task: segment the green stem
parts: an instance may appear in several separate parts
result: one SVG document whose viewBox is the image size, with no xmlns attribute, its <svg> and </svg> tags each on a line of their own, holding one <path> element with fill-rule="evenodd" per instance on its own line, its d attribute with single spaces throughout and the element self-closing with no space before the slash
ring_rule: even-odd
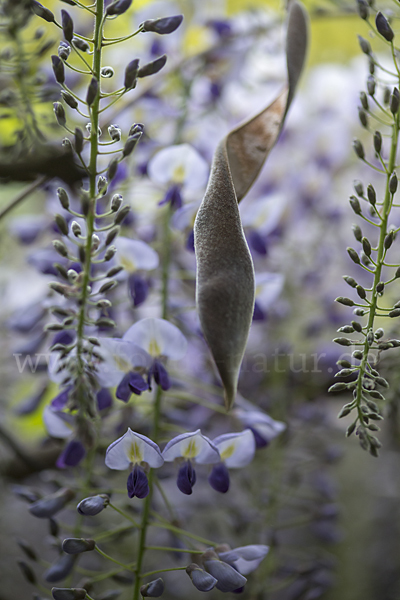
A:
<svg viewBox="0 0 400 600">
<path fill-rule="evenodd" d="M 95 550 L 102 556 L 106 559 L 124 568 L 124 569 L 129 571 L 132 570 L 132 567 L 123 563 L 122 563 L 116 559 L 115 559 L 104 552 L 96 545 Z"/>
</svg>

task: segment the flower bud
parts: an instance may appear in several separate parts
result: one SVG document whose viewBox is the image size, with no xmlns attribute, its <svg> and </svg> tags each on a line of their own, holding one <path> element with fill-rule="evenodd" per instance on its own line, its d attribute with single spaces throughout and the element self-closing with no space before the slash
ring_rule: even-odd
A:
<svg viewBox="0 0 400 600">
<path fill-rule="evenodd" d="M 117 214 L 114 221 L 115 225 L 121 225 L 125 218 L 128 214 L 130 212 L 131 208 L 129 205 L 124 205 Z"/>
<path fill-rule="evenodd" d="M 90 46 L 88 42 L 87 41 L 77 37 L 73 37 L 72 40 L 73 45 L 79 50 L 83 52 L 87 52 L 90 50 Z"/>
<path fill-rule="evenodd" d="M 142 132 L 139 132 L 127 138 L 126 142 L 123 149 L 123 157 L 130 155 L 136 146 L 142 135 Z"/>
<path fill-rule="evenodd" d="M 355 214 L 359 215 L 363 213 L 362 212 L 359 200 L 354 196 L 351 196 L 349 201 L 351 206 L 351 207 L 355 213 Z"/>
<path fill-rule="evenodd" d="M 395 194 L 397 190 L 398 184 L 398 180 L 397 176 L 395 172 L 393 172 L 390 177 L 389 182 L 389 190 L 391 194 Z"/>
<path fill-rule="evenodd" d="M 356 139 L 354 139 L 353 144 L 353 148 L 356 154 L 359 158 L 363 160 L 365 158 L 365 154 L 363 146 L 360 140 Z"/>
<path fill-rule="evenodd" d="M 368 256 L 370 256 L 372 251 L 372 249 L 371 245 L 369 241 L 366 237 L 363 237 L 362 240 L 362 244 L 364 253 Z"/>
<path fill-rule="evenodd" d="M 75 497 L 75 493 L 70 488 L 63 488 L 52 494 L 38 500 L 30 505 L 29 512 L 33 515 L 39 518 L 50 518 L 64 508 L 68 502 Z"/>
<path fill-rule="evenodd" d="M 181 24 L 183 19 L 183 15 L 178 15 L 170 17 L 147 20 L 142 23 L 141 26 L 143 32 L 154 32 L 160 34 L 169 34 L 175 31 Z"/>
<path fill-rule="evenodd" d="M 108 128 L 108 132 L 112 140 L 117 142 L 121 140 L 121 130 L 118 126 L 114 125 L 110 125 Z"/>
<path fill-rule="evenodd" d="M 47 570 L 44 574 L 44 578 L 47 582 L 51 583 L 55 583 L 64 579 L 70 574 L 73 568 L 75 561 L 75 556 L 66 554 L 64 554 L 53 563 Z"/>
<path fill-rule="evenodd" d="M 353 181 L 353 185 L 354 189 L 358 196 L 363 197 L 364 195 L 364 188 L 362 182 L 358 180 Z"/>
<path fill-rule="evenodd" d="M 351 326 L 352 324 L 353 329 L 359 333 L 363 332 L 362 331 L 362 326 L 359 322 L 355 321 L 351 321 Z"/>
<path fill-rule="evenodd" d="M 349 298 L 340 296 L 336 298 L 335 301 L 343 305 L 348 306 L 354 306 L 354 301 Z"/>
<path fill-rule="evenodd" d="M 358 225 L 354 224 L 352 227 L 353 234 L 356 240 L 360 242 L 361 242 L 362 236 L 362 231 L 360 227 Z"/>
<path fill-rule="evenodd" d="M 388 21 L 384 15 L 379 11 L 376 16 L 375 22 L 377 30 L 384 39 L 391 43 L 394 37 L 394 33 Z"/>
<path fill-rule="evenodd" d="M 365 299 L 366 297 L 366 292 L 364 288 L 360 285 L 357 285 L 356 290 L 358 295 L 361 299 Z"/>
<path fill-rule="evenodd" d="M 214 588 L 217 583 L 217 579 L 202 569 L 196 564 L 192 563 L 186 568 L 186 572 L 190 577 L 193 584 L 198 590 L 203 592 L 207 592 Z"/>
<path fill-rule="evenodd" d="M 68 92 L 62 89 L 61 94 L 61 95 L 63 99 L 68 106 L 73 109 L 75 109 L 78 107 L 78 103 L 76 99 Z"/>
<path fill-rule="evenodd" d="M 53 23 L 55 22 L 55 18 L 53 13 L 51 11 L 35 0 L 32 0 L 30 4 L 33 13 L 48 22 Z"/>
<path fill-rule="evenodd" d="M 66 124 L 66 116 L 64 108 L 60 102 L 54 102 L 53 105 L 56 118 L 60 126 L 64 127 Z"/>
<path fill-rule="evenodd" d="M 64 10 L 61 10 L 62 20 L 62 25 L 63 33 L 65 38 L 68 42 L 72 42 L 74 27 L 72 19 L 68 12 Z"/>
<path fill-rule="evenodd" d="M 95 542 L 93 539 L 73 538 L 68 538 L 63 541 L 62 545 L 62 549 L 65 553 L 73 555 L 78 554 L 89 551 L 93 551 L 95 548 Z"/>
<path fill-rule="evenodd" d="M 55 78 L 58 83 L 62 85 L 65 81 L 65 73 L 63 61 L 56 55 L 52 55 L 51 58 L 52 62 L 52 66 Z"/>
<path fill-rule="evenodd" d="M 362 107 L 366 110 L 370 109 L 369 108 L 369 105 L 367 96 L 363 90 L 361 93 L 360 91 L 360 100 Z"/>
<path fill-rule="evenodd" d="M 57 253 L 66 258 L 68 257 L 68 250 L 65 244 L 60 240 L 54 240 L 53 242 L 53 246 Z"/>
<path fill-rule="evenodd" d="M 117 250 L 115 246 L 110 246 L 106 251 L 104 256 L 104 260 L 107 261 L 111 260 L 114 256 L 116 254 Z"/>
<path fill-rule="evenodd" d="M 128 135 L 128 137 L 131 137 L 135 135 L 136 134 L 145 132 L 144 131 L 144 125 L 140 123 L 134 123 L 130 128 Z"/>
<path fill-rule="evenodd" d="M 342 337 L 340 338 L 334 338 L 333 341 L 334 342 L 342 346 L 351 346 L 352 344 L 351 340 Z M 337 385 L 336 383 L 335 385 Z"/>
<path fill-rule="evenodd" d="M 79 237 L 81 234 L 81 228 L 79 224 L 75 221 L 73 221 L 71 225 L 71 227 L 72 233 L 76 236 L 74 237 Z"/>
<path fill-rule="evenodd" d="M 113 212 L 117 212 L 121 206 L 123 199 L 123 197 L 119 194 L 114 194 L 111 200 L 111 205 L 110 207 Z"/>
<path fill-rule="evenodd" d="M 75 144 L 75 150 L 78 155 L 82 153 L 83 148 L 84 138 L 82 130 L 78 127 L 76 127 L 75 130 L 74 142 Z"/>
<path fill-rule="evenodd" d="M 365 112 L 362 108 L 359 108 L 358 111 L 359 119 L 362 126 L 366 128 L 368 125 L 368 121 L 367 116 Z"/>
<path fill-rule="evenodd" d="M 124 83 L 124 87 L 129 90 L 135 87 L 139 69 L 139 59 L 134 59 L 129 63 L 125 69 Z"/>
<path fill-rule="evenodd" d="M 54 600 L 84 600 L 86 597 L 86 589 L 80 588 L 57 588 L 53 587 L 51 591 Z"/>
<path fill-rule="evenodd" d="M 381 152 L 382 146 L 382 136 L 380 132 L 379 131 L 375 131 L 373 139 L 374 147 L 375 151 L 379 154 Z"/>
<path fill-rule="evenodd" d="M 393 115 L 397 114 L 398 110 L 399 110 L 400 100 L 400 94 L 398 89 L 394 88 L 392 93 L 390 97 L 390 109 Z"/>
<path fill-rule="evenodd" d="M 378 294 L 382 294 L 384 290 L 385 285 L 384 282 L 381 281 L 380 283 L 379 281 L 376 287 L 376 290 Z"/>
<path fill-rule="evenodd" d="M 369 184 L 367 188 L 367 194 L 370 204 L 374 206 L 376 203 L 376 193 L 374 187 L 373 188 L 372 184 Z"/>
<path fill-rule="evenodd" d="M 109 231 L 106 238 L 105 243 L 106 246 L 109 246 L 119 234 L 120 229 L 119 227 L 115 227 Z"/>
<path fill-rule="evenodd" d="M 112 180 L 115 176 L 117 172 L 119 162 L 118 158 L 114 157 L 110 162 L 107 169 L 107 177 L 109 181 L 113 181 Z"/>
<path fill-rule="evenodd" d="M 108 506 L 110 498 L 105 494 L 102 494 L 94 496 L 85 498 L 77 505 L 77 511 L 81 514 L 87 516 L 94 516 L 98 514 L 105 508 Z"/>
<path fill-rule="evenodd" d="M 97 183 L 97 185 L 98 193 L 103 195 L 105 194 L 107 190 L 108 184 L 107 178 L 103 176 L 99 176 Z"/>
<path fill-rule="evenodd" d="M 96 78 L 92 77 L 91 81 L 88 87 L 86 98 L 86 102 L 90 108 L 91 104 L 92 105 L 96 98 L 98 93 L 98 82 Z"/>
<path fill-rule="evenodd" d="M 362 51 L 364 53 L 368 55 L 370 55 L 372 50 L 371 49 L 370 43 L 364 38 L 360 36 L 358 36 L 359 44 Z"/>
<path fill-rule="evenodd" d="M 116 0 L 118 1 L 112 3 L 107 7 L 106 11 L 106 15 L 111 16 L 115 15 L 118 16 L 122 14 L 128 10 L 132 2 L 132 0 Z"/>
<path fill-rule="evenodd" d="M 19 560 L 17 563 L 21 570 L 23 575 L 28 582 L 34 585 L 36 585 L 37 581 L 36 576 L 33 570 L 30 565 L 29 565 L 24 561 Z"/>
<path fill-rule="evenodd" d="M 137 74 L 138 77 L 141 78 L 155 74 L 161 70 L 165 66 L 167 59 L 167 55 L 162 55 L 162 56 L 140 68 Z"/>
<path fill-rule="evenodd" d="M 347 284 L 354 288 L 357 286 L 357 283 L 354 279 L 354 278 L 347 276 L 343 276 L 343 277 Z"/>
<path fill-rule="evenodd" d="M 376 88 L 376 83 L 375 78 L 371 75 L 370 75 L 367 80 L 367 89 L 368 93 L 372 98 L 375 94 Z"/>
<path fill-rule="evenodd" d="M 65 61 L 68 59 L 71 52 L 71 47 L 67 42 L 61 41 L 57 51 L 58 55 L 61 60 Z"/>
<path fill-rule="evenodd" d="M 62 235 L 68 236 L 69 231 L 68 229 L 68 225 L 65 219 L 62 215 L 56 214 L 55 217 L 55 222 L 59 230 Z"/>
<path fill-rule="evenodd" d="M 347 251 L 352 261 L 357 264 L 360 264 L 360 259 L 357 253 L 353 248 L 349 247 L 348 246 Z"/>
<path fill-rule="evenodd" d="M 68 195 L 65 189 L 61 188 L 58 188 L 57 191 L 58 198 L 61 205 L 64 209 L 68 210 L 69 206 L 69 200 Z"/>
<path fill-rule="evenodd" d="M 157 579 L 152 581 L 140 587 L 140 592 L 143 597 L 159 597 L 163 594 L 164 590 L 164 582 L 162 578 Z"/>
</svg>

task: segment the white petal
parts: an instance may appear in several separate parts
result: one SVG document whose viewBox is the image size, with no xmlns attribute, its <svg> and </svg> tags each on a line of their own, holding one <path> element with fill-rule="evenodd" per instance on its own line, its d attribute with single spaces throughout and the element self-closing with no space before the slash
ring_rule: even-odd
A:
<svg viewBox="0 0 400 600">
<path fill-rule="evenodd" d="M 148 165 L 148 175 L 153 182 L 163 185 L 174 183 L 183 185 L 183 187 L 189 190 L 196 190 L 205 187 L 208 179 L 209 167 L 207 163 L 193 147 L 188 144 L 181 144 L 162 149 L 151 159 Z"/>
<path fill-rule="evenodd" d="M 105 465 L 112 469 L 121 470 L 128 468 L 130 464 L 138 464 L 142 462 L 148 463 L 150 467 L 157 468 L 161 466 L 164 461 L 158 446 L 151 440 L 145 436 L 137 433 L 128 428 L 127 432 L 109 446 L 106 452 Z"/>
<path fill-rule="evenodd" d="M 213 464 L 220 461 L 220 456 L 218 450 L 210 440 L 206 436 L 202 435 L 199 428 L 197 431 L 178 435 L 167 444 L 163 452 L 163 457 L 166 462 L 170 462 L 180 457 L 185 458 L 200 464 Z"/>
<path fill-rule="evenodd" d="M 100 346 L 97 350 L 104 360 L 97 363 L 97 369 L 96 376 L 101 386 L 106 387 L 114 387 L 118 385 L 122 379 L 124 375 L 135 368 L 143 368 L 147 369 L 151 363 L 151 358 L 143 348 L 129 341 L 124 340 L 120 338 L 99 338 Z"/>
<path fill-rule="evenodd" d="M 263 545 L 249 545 L 247 546 L 239 547 L 227 552 L 219 553 L 219 558 L 231 564 L 243 575 L 247 575 L 256 569 L 268 553 L 270 547 Z"/>
<path fill-rule="evenodd" d="M 282 291 L 285 277 L 279 273 L 262 273 L 257 275 L 255 279 L 256 287 L 256 301 L 262 308 L 267 309 L 277 300 Z"/>
<path fill-rule="evenodd" d="M 186 204 L 177 210 L 173 215 L 171 221 L 172 226 L 178 230 L 183 231 L 189 227 L 193 227 L 195 218 L 199 207 L 199 202 L 192 202 Z"/>
<path fill-rule="evenodd" d="M 74 428 L 74 420 L 73 416 L 61 411 L 53 410 L 50 406 L 46 406 L 43 412 L 43 420 L 46 428 L 50 436 L 57 438 L 66 439 L 72 435 Z"/>
<path fill-rule="evenodd" d="M 117 237 L 114 243 L 117 249 L 116 259 L 118 263 L 122 265 L 127 272 L 131 273 L 139 269 L 150 270 L 157 268 L 159 263 L 159 257 L 156 251 L 151 246 L 140 240 L 133 240 L 123 237 Z"/>
<path fill-rule="evenodd" d="M 276 437 L 286 429 L 286 424 L 282 422 L 274 420 L 264 412 L 255 410 L 246 411 L 242 409 L 238 408 L 235 412 L 237 416 L 245 426 L 254 429 L 267 441 L 274 439 Z"/>
<path fill-rule="evenodd" d="M 228 468 L 239 468 L 248 465 L 252 460 L 254 456 L 256 447 L 254 436 L 249 428 L 241 432 L 226 434 L 219 436 L 213 440 L 213 444 L 218 448 L 221 458 Z"/>
<path fill-rule="evenodd" d="M 163 319 L 153 318 L 146 318 L 139 321 L 129 328 L 123 337 L 124 340 L 131 341 L 143 348 L 153 357 L 165 356 L 174 360 L 180 359 L 185 355 L 187 347 L 187 343 L 186 339 L 179 329 L 169 322 Z"/>
</svg>

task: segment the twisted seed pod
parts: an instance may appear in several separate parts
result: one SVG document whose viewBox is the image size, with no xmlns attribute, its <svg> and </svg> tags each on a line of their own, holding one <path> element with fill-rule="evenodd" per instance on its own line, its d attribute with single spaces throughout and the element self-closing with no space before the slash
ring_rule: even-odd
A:
<svg viewBox="0 0 400 600">
<path fill-rule="evenodd" d="M 196 285 L 196 302 L 202 329 L 223 383 L 226 409 L 231 407 L 235 398 L 240 367 L 245 350 L 254 310 L 254 271 L 252 259 L 245 238 L 237 205 L 250 188 L 260 171 L 269 153 L 277 140 L 292 99 L 304 63 L 307 45 L 307 24 L 306 13 L 300 4 L 293 2 L 289 14 L 286 45 L 288 80 L 286 87 L 267 108 L 229 133 L 220 143 L 215 152 L 210 177 L 205 195 L 195 220 L 194 237 L 197 264 Z"/>
</svg>

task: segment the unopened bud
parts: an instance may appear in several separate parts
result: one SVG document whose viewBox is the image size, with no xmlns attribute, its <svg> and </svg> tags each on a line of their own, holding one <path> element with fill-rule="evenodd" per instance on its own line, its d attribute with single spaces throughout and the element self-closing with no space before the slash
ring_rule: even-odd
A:
<svg viewBox="0 0 400 600">
<path fill-rule="evenodd" d="M 55 217 L 55 222 L 61 234 L 67 236 L 69 232 L 68 227 L 68 225 L 65 219 L 62 215 L 56 214 Z"/>
<path fill-rule="evenodd" d="M 104 494 L 84 498 L 77 506 L 77 509 L 80 514 L 87 516 L 94 516 L 98 514 L 105 508 L 108 506 L 110 498 Z"/>
<path fill-rule="evenodd" d="M 54 102 L 53 105 L 54 112 L 57 120 L 60 126 L 64 127 L 66 124 L 66 116 L 65 111 L 63 105 L 59 102 Z"/>
<path fill-rule="evenodd" d="M 72 41 L 74 28 L 73 22 L 71 17 L 67 11 L 63 10 L 61 10 L 62 20 L 62 27 L 64 36 L 67 41 L 70 42 Z"/>
<path fill-rule="evenodd" d="M 30 505 L 29 512 L 33 515 L 39 518 L 50 518 L 64 508 L 68 502 L 75 497 L 75 493 L 70 488 L 63 488 L 54 493 L 38 500 Z"/>
<path fill-rule="evenodd" d="M 121 195 L 119 194 L 114 194 L 111 200 L 111 203 L 110 207 L 113 212 L 117 212 L 121 206 L 123 199 Z"/>
<path fill-rule="evenodd" d="M 94 550 L 96 545 L 94 539 L 74 538 L 68 538 L 63 541 L 62 545 L 62 549 L 65 553 L 73 555 Z"/>
<path fill-rule="evenodd" d="M 375 22 L 377 30 L 384 39 L 391 43 L 394 37 L 394 33 L 388 21 L 384 15 L 379 11 L 376 16 Z"/>
<path fill-rule="evenodd" d="M 62 188 L 58 188 L 57 191 L 58 198 L 61 205 L 64 209 L 68 210 L 69 206 L 69 200 L 67 192 Z"/>
<path fill-rule="evenodd" d="M 395 194 L 397 190 L 398 184 L 398 180 L 397 176 L 395 172 L 393 172 L 390 177 L 389 184 L 389 190 L 391 194 Z"/>
<path fill-rule="evenodd" d="M 376 83 L 375 78 L 371 75 L 370 75 L 367 80 L 367 89 L 368 93 L 372 98 L 375 94 L 376 88 Z"/>
<path fill-rule="evenodd" d="M 162 55 L 162 56 L 151 62 L 145 65 L 139 69 L 137 76 L 141 78 L 155 74 L 161 70 L 165 65 L 167 61 L 167 55 Z"/>
<path fill-rule="evenodd" d="M 57 588 L 53 587 L 51 591 L 54 600 L 84 600 L 87 594 L 86 589 L 80 588 Z"/>
<path fill-rule="evenodd" d="M 360 264 L 360 258 L 357 253 L 353 248 L 349 247 L 348 246 L 347 251 L 352 261 L 357 264 Z"/>
<path fill-rule="evenodd" d="M 356 139 L 353 142 L 353 148 L 356 154 L 359 158 L 363 160 L 365 158 L 365 154 L 363 146 L 360 140 Z"/>
<path fill-rule="evenodd" d="M 135 88 L 139 69 L 139 59 L 135 59 L 129 63 L 125 69 L 124 82 L 124 87 L 128 90 Z"/>
<path fill-rule="evenodd" d="M 163 594 L 164 590 L 164 582 L 162 578 L 157 579 L 152 581 L 140 587 L 140 592 L 143 597 L 159 597 Z"/>
<path fill-rule="evenodd" d="M 382 136 L 380 132 L 379 131 L 375 131 L 373 139 L 374 147 L 375 151 L 379 154 L 380 154 L 382 147 Z"/>
</svg>

